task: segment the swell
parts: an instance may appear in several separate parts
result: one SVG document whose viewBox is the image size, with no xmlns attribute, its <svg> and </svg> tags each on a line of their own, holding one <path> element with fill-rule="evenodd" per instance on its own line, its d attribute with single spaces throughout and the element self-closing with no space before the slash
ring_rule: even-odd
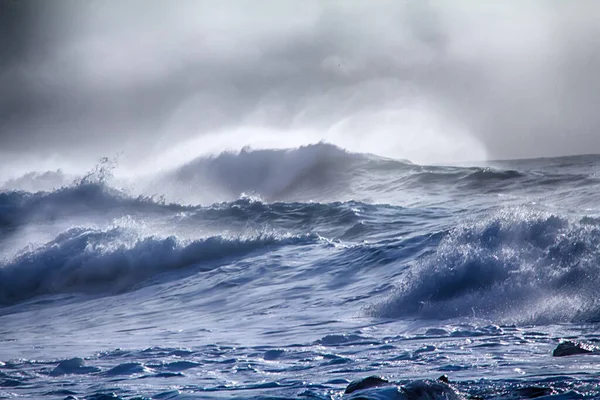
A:
<svg viewBox="0 0 600 400">
<path fill-rule="evenodd" d="M 546 188 L 551 190 L 557 187 L 583 186 L 600 183 L 591 169 L 582 170 L 564 169 L 559 159 L 541 160 L 537 163 L 507 163 L 495 166 L 460 167 L 456 166 L 428 166 L 414 165 L 407 161 L 390 159 L 367 154 L 351 153 L 333 145 L 321 143 L 313 145 L 285 150 L 243 150 L 238 153 L 222 153 L 214 157 L 201 157 L 163 177 L 163 186 L 185 187 L 188 191 L 211 189 L 217 198 L 228 200 L 239 197 L 243 193 L 255 194 L 269 201 L 305 201 L 311 199 L 321 201 L 344 200 L 369 197 L 392 190 L 417 189 L 453 191 L 486 192 L 507 191 L 524 188 Z"/>
<path fill-rule="evenodd" d="M 23 224 L 41 221 L 52 221 L 69 216 L 87 214 L 111 214 L 110 216 L 150 213 L 154 214 L 184 212 L 209 215 L 205 208 L 189 204 L 212 204 L 217 212 L 227 207 L 215 203 L 234 203 L 247 194 L 254 195 L 273 203 L 280 199 L 290 203 L 323 199 L 328 203 L 344 200 L 352 200 L 352 183 L 361 175 L 368 173 L 368 165 L 380 166 L 393 164 L 400 168 L 408 164 L 369 155 L 349 153 L 333 145 L 321 143 L 315 145 L 285 150 L 243 150 L 238 153 L 222 153 L 218 156 L 200 158 L 166 175 L 158 177 L 143 191 L 147 193 L 152 192 L 153 196 L 132 196 L 107 184 L 107 177 L 114 166 L 101 164 L 94 170 L 70 185 L 45 192 L 29 192 L 18 190 L 0 190 L 0 228 L 11 228 Z M 255 208 L 256 204 L 233 204 L 230 211 L 234 213 L 234 208 Z M 28 181 L 48 174 L 37 174 L 32 178 L 29 174 L 14 182 Z M 167 204 L 164 200 L 166 196 L 180 201 Z M 297 209 L 305 206 L 290 205 L 288 209 Z M 273 205 L 271 209 L 281 208 L 281 203 Z M 316 210 L 318 215 L 326 211 Z M 176 195 L 183 192 L 184 196 Z"/>
<path fill-rule="evenodd" d="M 84 228 L 73 228 L 59 235 L 52 241 L 36 249 L 20 254 L 0 267 L 0 305 L 14 304 L 33 297 L 42 295 L 72 293 L 112 293 L 131 289 L 151 277 L 170 271 L 193 267 L 195 272 L 211 270 L 223 264 L 253 254 L 271 251 L 282 246 L 299 246 L 314 243 L 319 239 L 317 235 L 286 235 L 262 234 L 245 237 L 234 237 L 214 236 L 192 241 L 184 241 L 173 236 L 164 238 L 154 237 L 139 237 L 137 233 L 118 228 L 103 230 Z"/>
<path fill-rule="evenodd" d="M 452 190 L 467 190 L 471 192 L 504 191 L 508 192 L 515 189 L 548 190 L 553 190 L 559 187 L 569 187 L 591 185 L 596 185 L 600 182 L 593 173 L 568 173 L 557 170 L 527 170 L 501 169 L 486 167 L 431 167 L 425 166 L 419 167 L 415 166 L 410 173 L 403 176 L 396 182 L 400 183 L 399 188 L 406 187 L 414 188 L 443 187 Z"/>
<path fill-rule="evenodd" d="M 110 187 L 103 183 L 81 183 L 71 186 L 62 188 L 49 192 L 39 192 L 33 193 L 22 191 L 8 191 L 0 192 L 0 228 L 12 228 L 22 224 L 41 221 L 51 221 L 70 216 L 89 213 L 112 213 L 123 214 L 157 212 L 166 210 L 175 211 L 184 211 L 190 208 L 176 204 L 164 204 L 143 196 L 133 198 L 118 190 Z"/>
<path fill-rule="evenodd" d="M 203 192 L 199 197 L 202 201 L 213 200 L 229 201 L 245 193 L 259 196 L 268 201 L 287 201 L 315 199 L 321 201 L 361 198 L 367 195 L 364 190 L 386 192 L 392 189 L 443 187 L 474 190 L 507 188 L 520 183 L 532 183 L 537 179 L 552 179 L 553 184 L 560 183 L 563 177 L 544 173 L 538 174 L 507 168 L 476 167 L 428 166 L 415 165 L 405 160 L 395 160 L 367 154 L 351 153 L 326 142 L 292 149 L 276 150 L 253 150 L 245 149 L 239 152 L 225 152 L 213 157 L 201 157 L 160 178 L 160 185 L 170 192 Z M 564 182 L 572 181 L 576 176 L 564 176 Z M 205 195 L 210 190 L 210 196 Z"/>
<path fill-rule="evenodd" d="M 167 209 L 184 211 L 187 204 L 210 204 L 234 201 L 245 195 L 256 196 L 268 202 L 300 202 L 315 201 L 326 203 L 341 201 L 361 200 L 371 202 L 379 199 L 390 200 L 390 194 L 416 189 L 434 193 L 441 191 L 456 193 L 481 193 L 517 190 L 552 191 L 558 187 L 563 188 L 583 187 L 600 184 L 591 165 L 580 171 L 563 167 L 559 160 L 547 160 L 508 163 L 493 167 L 420 166 L 401 160 L 389 159 L 367 154 L 352 153 L 330 144 L 320 143 L 293 149 L 243 150 L 239 152 L 226 152 L 210 157 L 201 157 L 170 172 L 156 176 L 147 184 L 131 184 L 131 186 L 143 186 L 142 193 L 152 193 L 152 197 L 144 196 L 132 197 L 107 185 L 105 177 L 108 173 L 104 164 L 69 186 L 47 192 L 32 193 L 10 190 L 0 191 L 0 226 L 10 226 L 34 219 L 57 218 L 69 213 L 92 211 L 119 211 L 126 208 L 158 211 Z M 173 204 L 153 200 L 156 198 L 169 198 Z M 26 181 L 32 180 L 28 173 Z"/>
<path fill-rule="evenodd" d="M 536 323 L 540 324 L 573 321 L 596 321 L 600 319 L 600 296 L 597 289 L 600 284 L 600 228 L 593 218 L 574 221 L 559 216 L 535 212 L 507 211 L 483 221 L 459 226 L 446 234 L 433 254 L 426 254 L 410 264 L 398 283 L 395 292 L 389 299 L 370 308 L 369 313 L 374 316 L 389 318 L 424 318 L 445 319 L 459 317 L 475 317 L 513 323 Z"/>
<path fill-rule="evenodd" d="M 243 150 L 239 152 L 224 152 L 216 156 L 199 158 L 160 178 L 161 184 L 173 190 L 183 187 L 194 190 L 205 190 L 209 188 L 214 198 L 227 201 L 238 197 L 244 193 L 257 195 L 269 201 L 286 200 L 284 201 L 330 198 L 339 199 L 350 194 L 353 182 L 357 176 L 374 168 L 373 173 L 378 169 L 392 167 L 400 171 L 410 164 L 406 161 L 392 160 L 368 154 L 351 153 L 339 147 L 324 142 L 292 149 Z"/>
<path fill-rule="evenodd" d="M 58 221 L 72 217 L 79 217 L 88 222 L 89 217 L 102 218 L 110 222 L 114 218 L 125 216 L 139 217 L 142 221 L 160 217 L 176 224 L 208 224 L 225 229 L 251 224 L 257 226 L 273 224 L 290 229 L 318 228 L 323 229 L 344 229 L 359 222 L 361 218 L 359 212 L 372 213 L 377 212 L 378 207 L 358 202 L 307 203 L 299 202 L 282 202 L 268 203 L 248 197 L 244 197 L 231 202 L 216 203 L 209 206 L 196 206 L 162 202 L 146 197 L 131 197 L 120 191 L 100 183 L 80 184 L 50 192 L 31 193 L 20 191 L 0 192 L 0 231 L 9 231 L 22 225 Z"/>
</svg>

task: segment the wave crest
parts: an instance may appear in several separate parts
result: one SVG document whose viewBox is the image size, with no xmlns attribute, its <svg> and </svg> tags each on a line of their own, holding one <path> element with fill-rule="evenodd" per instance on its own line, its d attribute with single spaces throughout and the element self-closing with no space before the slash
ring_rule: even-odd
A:
<svg viewBox="0 0 600 400">
<path fill-rule="evenodd" d="M 85 213 L 102 213 L 119 211 L 134 212 L 160 211 L 165 208 L 176 210 L 184 210 L 189 208 L 175 204 L 166 204 L 145 196 L 131 197 L 120 191 L 110 187 L 103 183 L 80 183 L 75 185 L 61 188 L 51 192 L 39 192 L 33 193 L 21 191 L 10 191 L 0 192 L 0 228 L 11 228 L 22 224 L 44 220 L 50 220 Z"/>
<path fill-rule="evenodd" d="M 164 179 L 167 185 L 177 184 L 198 189 L 210 190 L 216 199 L 211 197 L 210 201 L 227 201 L 237 198 L 243 193 L 255 194 L 269 201 L 287 199 L 292 196 L 296 199 L 308 199 L 315 195 L 319 198 L 336 193 L 346 193 L 353 176 L 357 169 L 371 163 L 390 162 L 399 165 L 406 165 L 402 162 L 385 159 L 371 155 L 352 153 L 331 144 L 320 143 L 292 149 L 280 149 L 256 150 L 244 149 L 239 152 L 225 152 L 213 157 L 201 157 L 179 168 Z"/>
<path fill-rule="evenodd" d="M 600 227 L 583 221 L 575 222 L 557 216 L 527 212 L 505 212 L 486 221 L 457 228 L 447 234 L 434 254 L 423 257 L 405 273 L 395 293 L 386 301 L 371 308 L 370 313 L 376 316 L 389 318 L 412 317 L 443 319 L 472 316 L 509 322 L 530 323 L 549 323 L 573 321 L 597 321 L 600 317 L 600 296 L 597 289 L 600 283 Z"/>
<path fill-rule="evenodd" d="M 164 238 L 152 237 L 140 238 L 133 232 L 118 228 L 103 230 L 83 228 L 73 228 L 59 235 L 52 241 L 32 251 L 23 253 L 0 267 L 0 304 L 9 305 L 40 295 L 81 292 L 92 293 L 107 291 L 117 292 L 129 289 L 146 279 L 161 273 L 188 267 L 195 266 L 200 270 L 210 270 L 223 263 L 256 252 L 267 252 L 284 245 L 300 245 L 314 243 L 319 237 L 315 235 L 285 235 L 261 234 L 249 237 L 233 237 L 214 236 L 193 241 L 183 241 L 173 236 Z"/>
</svg>

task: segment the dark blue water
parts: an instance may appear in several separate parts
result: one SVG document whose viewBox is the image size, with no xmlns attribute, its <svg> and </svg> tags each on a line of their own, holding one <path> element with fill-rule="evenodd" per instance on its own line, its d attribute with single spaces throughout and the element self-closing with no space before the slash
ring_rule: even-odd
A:
<svg viewBox="0 0 600 400">
<path fill-rule="evenodd" d="M 600 288 L 600 157 L 590 156 L 491 163 L 474 167 L 423 166 L 368 155 L 350 154 L 334 146 L 322 144 L 291 150 L 242 151 L 201 159 L 138 183 L 109 178 L 101 168 L 69 184 L 55 173 L 33 174 L 6 183 L 0 197 L 0 398 L 94 399 L 283 398 L 501 398 L 600 398 L 600 357 L 592 353 L 558 357 L 551 355 L 558 344 L 567 339 L 587 342 L 592 349 L 599 339 Z M 343 394 L 349 382 L 373 375 L 383 376 L 394 385 Z M 437 377 L 448 374 L 451 392 L 437 391 Z M 34 192 L 50 179 L 55 188 Z"/>
</svg>

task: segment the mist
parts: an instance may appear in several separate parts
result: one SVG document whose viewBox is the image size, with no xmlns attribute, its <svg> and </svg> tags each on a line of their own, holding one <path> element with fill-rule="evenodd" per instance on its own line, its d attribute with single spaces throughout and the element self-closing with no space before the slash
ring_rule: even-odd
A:
<svg viewBox="0 0 600 400">
<path fill-rule="evenodd" d="M 132 171 L 166 168 L 201 155 L 250 146 L 257 148 L 284 148 L 326 140 L 351 151 L 367 152 L 426 164 L 600 153 L 600 114 L 595 110 L 600 101 L 600 24 L 600 3 L 592 0 L 504 2 L 446 1 L 217 1 L 59 0 L 50 2 L 6 0 L 1 2 L 0 129 L 0 175 L 11 176 L 17 171 L 61 168 L 68 171 L 92 164 L 100 157 L 119 154 L 122 167 Z"/>
</svg>

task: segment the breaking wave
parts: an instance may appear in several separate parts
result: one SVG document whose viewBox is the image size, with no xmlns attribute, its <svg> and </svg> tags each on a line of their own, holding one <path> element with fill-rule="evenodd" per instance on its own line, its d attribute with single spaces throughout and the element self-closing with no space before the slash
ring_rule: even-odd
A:
<svg viewBox="0 0 600 400">
<path fill-rule="evenodd" d="M 120 228 L 101 230 L 85 228 L 73 228 L 59 235 L 52 241 L 40 247 L 20 254 L 0 267 L 0 304 L 9 305 L 37 296 L 50 294 L 116 292 L 130 289 L 144 280 L 161 273 L 194 266 L 196 272 L 213 269 L 225 262 L 257 252 L 268 252 L 281 246 L 292 245 L 297 246 L 314 243 L 319 239 L 317 235 L 287 235 L 261 234 L 245 237 L 233 237 L 215 236 L 186 242 L 173 236 L 164 238 L 154 237 L 139 237 L 136 233 Z"/>
<path fill-rule="evenodd" d="M 558 216 L 532 212 L 511 212 L 507 211 L 485 221 L 461 226 L 447 233 L 433 254 L 423 256 L 404 273 L 394 294 L 386 301 L 372 307 L 369 311 L 372 315 L 389 318 L 408 317 L 447 319 L 458 317 L 474 317 L 510 322 L 541 324 L 574 321 L 596 321 L 600 319 L 600 296 L 597 289 L 600 284 L 600 226 L 595 220 L 587 218 L 575 222 Z"/>
<path fill-rule="evenodd" d="M 407 161 L 398 161 L 367 154 L 351 153 L 334 145 L 322 143 L 291 149 L 277 149 L 257 150 L 243 149 L 239 152 L 224 152 L 214 157 L 201 157 L 179 168 L 161 179 L 166 185 L 175 183 L 190 186 L 198 190 L 208 190 L 218 193 L 220 199 L 228 200 L 239 197 L 243 193 L 256 194 L 269 201 L 287 199 L 296 196 L 309 197 L 314 195 L 323 196 L 334 193 L 346 192 L 348 186 L 356 176 L 370 167 L 389 165 L 402 169 L 409 165 Z"/>
<path fill-rule="evenodd" d="M 184 210 L 188 207 L 172 204 L 162 204 L 150 198 L 142 196 L 136 197 L 130 197 L 121 191 L 112 188 L 103 183 L 82 183 L 66 187 L 49 192 L 38 192 L 34 193 L 22 191 L 10 191 L 0 192 L 0 228 L 9 228 L 24 224 L 42 220 L 53 220 L 63 217 L 86 213 L 111 212 L 156 212 L 167 208 L 173 210 Z"/>
</svg>

